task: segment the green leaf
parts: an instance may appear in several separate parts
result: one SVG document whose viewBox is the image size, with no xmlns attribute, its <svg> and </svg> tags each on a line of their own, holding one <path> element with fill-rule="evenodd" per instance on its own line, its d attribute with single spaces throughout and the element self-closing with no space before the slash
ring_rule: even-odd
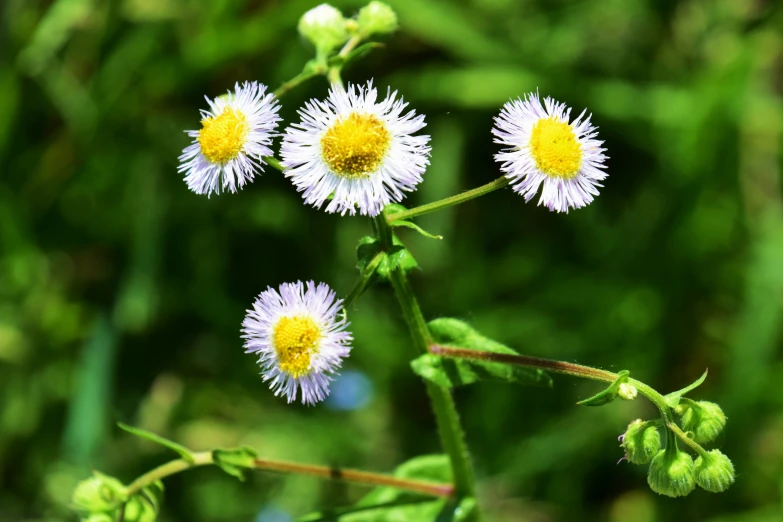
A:
<svg viewBox="0 0 783 522">
<path fill-rule="evenodd" d="M 257 452 L 252 448 L 244 446 L 239 448 L 223 449 L 217 449 L 213 450 L 212 455 L 214 463 L 224 471 L 242 481 L 244 480 L 243 470 L 249 468 L 253 468 L 257 457 Z"/>
<path fill-rule="evenodd" d="M 436 235 L 429 233 L 423 229 L 419 226 L 412 222 L 407 220 L 399 220 L 391 222 L 391 227 L 404 227 L 412 229 L 416 231 L 420 234 L 428 238 L 433 239 L 442 240 L 444 236 L 440 235 Z"/>
<path fill-rule="evenodd" d="M 552 383 L 550 376 L 543 371 L 510 364 L 489 361 L 443 357 L 432 354 L 423 354 L 410 363 L 415 373 L 428 380 L 447 387 L 454 387 L 466 385 L 485 380 L 497 380 L 519 384 L 551 387 Z M 429 327 L 435 341 L 439 344 L 467 349 L 515 355 L 519 355 L 515 350 L 483 336 L 466 323 L 455 318 L 440 318 L 430 322 Z"/>
<path fill-rule="evenodd" d="M 347 522 L 426 522 L 454 520 L 455 510 L 459 509 L 453 499 L 436 499 L 390 487 L 377 487 L 351 507 L 346 509 L 311 514 L 299 519 L 300 522 L 334 521 Z M 442 482 L 451 482 L 452 478 L 450 465 L 447 456 L 438 454 L 420 456 L 403 463 L 394 472 L 395 477 Z"/>
<path fill-rule="evenodd" d="M 475 517 L 477 509 L 477 501 L 472 497 L 467 497 L 462 500 L 454 511 L 454 516 L 453 518 L 454 522 L 460 522 L 468 520 L 475 520 Z"/>
<path fill-rule="evenodd" d="M 397 220 L 390 223 L 391 227 L 404 227 L 412 229 L 424 236 L 428 238 L 441 240 L 444 236 L 431 234 L 409 220 Z M 407 210 L 403 205 L 394 203 L 386 206 L 384 212 L 388 215 L 392 215 Z"/>
<path fill-rule="evenodd" d="M 604 390 L 593 396 L 587 399 L 577 402 L 578 405 L 589 406 L 599 406 L 610 403 L 617 398 L 620 385 L 628 381 L 628 379 L 630 372 L 626 370 L 618 372 L 618 378 L 613 382 Z"/>
<path fill-rule="evenodd" d="M 418 266 L 415 259 L 402 244 L 396 236 L 392 236 L 393 245 L 386 254 L 376 270 L 376 274 L 383 279 L 388 279 L 392 271 L 399 267 L 406 272 Z M 382 251 L 380 241 L 376 238 L 370 236 L 366 236 L 361 238 L 357 247 L 357 267 L 360 272 L 364 270 L 370 261 L 374 258 L 377 253 Z"/>
<path fill-rule="evenodd" d="M 185 447 L 177 443 L 162 437 L 154 433 L 119 422 L 117 424 L 121 429 L 139 437 L 146 439 L 161 445 L 179 454 L 182 458 L 190 463 L 196 462 L 195 461 L 192 451 Z"/>
<path fill-rule="evenodd" d="M 705 370 L 701 377 L 686 387 L 680 390 L 667 394 L 664 398 L 668 406 L 672 408 L 676 407 L 679 403 L 681 398 L 686 394 L 695 389 L 703 383 L 706 379 L 708 374 L 708 370 Z"/>
<path fill-rule="evenodd" d="M 364 236 L 359 241 L 357 247 L 357 267 L 360 272 L 363 272 L 367 266 L 377 253 L 381 251 L 380 244 L 377 238 L 370 236 Z"/>
</svg>

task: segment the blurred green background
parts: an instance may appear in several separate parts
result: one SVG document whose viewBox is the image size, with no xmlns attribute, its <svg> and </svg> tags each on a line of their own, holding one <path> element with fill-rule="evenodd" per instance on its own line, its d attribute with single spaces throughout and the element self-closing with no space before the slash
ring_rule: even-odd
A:
<svg viewBox="0 0 783 522">
<path fill-rule="evenodd" d="M 709 379 L 692 397 L 720 402 L 730 420 L 717 445 L 736 462 L 737 484 L 720 496 L 698 490 L 683 500 L 656 496 L 646 487 L 645 468 L 622 463 L 616 438 L 633 418 L 655 415 L 644 400 L 592 409 L 574 407 L 576 401 L 597 391 L 598 385 L 557 376 L 553 390 L 484 383 L 456 391 L 489 521 L 780 521 L 783 513 L 783 369 L 780 328 L 783 317 L 783 214 L 781 180 L 783 44 L 781 3 L 771 1 L 642 1 L 392 0 L 403 28 L 384 47 L 345 72 L 345 78 L 400 90 L 413 109 L 426 114 L 433 147 L 432 164 L 408 206 L 486 183 L 498 175 L 490 129 L 502 103 L 534 89 L 592 113 L 610 157 L 606 186 L 592 206 L 564 215 L 551 213 L 506 190 L 418 220 L 426 229 L 446 236 L 442 243 L 401 231 L 423 270 L 412 277 L 427 317 L 457 316 L 523 353 L 630 371 L 664 393 L 688 384 L 709 367 Z M 3 0 L 0 32 L 0 521 L 77 519 L 67 507 L 73 484 L 96 468 L 128 481 L 171 455 L 116 429 L 116 420 L 138 425 L 200 450 L 248 443 L 266 457 L 389 471 L 412 456 L 438 451 L 438 440 L 423 386 L 407 367 L 414 353 L 389 288 L 379 287 L 361 299 L 351 314 L 356 346 L 330 401 L 315 408 L 284 404 L 261 381 L 253 357 L 243 353 L 239 331 L 244 312 L 261 289 L 287 281 L 315 279 L 346 293 L 355 279 L 355 242 L 370 230 L 367 219 L 335 216 L 304 206 L 291 184 L 272 168 L 240 193 L 207 198 L 190 193 L 175 168 L 189 129 L 197 128 L 204 95 L 217 96 L 244 79 L 276 86 L 297 73 L 313 53 L 296 35 L 296 21 L 314 1 L 172 0 Z M 163 520 L 286 522 L 315 509 L 348 505 L 367 489 L 257 472 L 244 484 L 211 467 L 168 479 Z M 282 100 L 287 122 L 306 98 L 325 96 L 326 82 L 317 78 Z M 350 16 L 364 3 L 334 2 Z"/>
</svg>

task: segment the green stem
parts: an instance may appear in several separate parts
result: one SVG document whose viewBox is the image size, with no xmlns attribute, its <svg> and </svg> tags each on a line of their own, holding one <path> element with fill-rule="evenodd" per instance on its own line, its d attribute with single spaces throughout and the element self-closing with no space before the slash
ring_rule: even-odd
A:
<svg viewBox="0 0 783 522">
<path fill-rule="evenodd" d="M 321 69 L 316 69 L 308 71 L 303 71 L 296 76 L 280 85 L 273 93 L 276 98 L 280 98 L 295 87 L 311 78 L 322 75 L 325 71 Z"/>
<path fill-rule="evenodd" d="M 327 79 L 331 84 L 343 86 L 343 82 L 341 76 L 342 65 L 330 67 L 327 73 Z M 351 37 L 338 54 L 339 57 L 344 58 L 361 42 L 363 37 L 360 35 L 356 35 Z"/>
<path fill-rule="evenodd" d="M 198 452 L 192 454 L 193 458 L 193 462 L 183 459 L 176 459 L 155 468 L 140 476 L 127 487 L 127 493 L 129 497 L 146 487 L 159 480 L 186 470 L 195 467 L 213 464 L 212 452 Z"/>
<path fill-rule="evenodd" d="M 696 453 L 701 456 L 705 456 L 708 452 L 704 448 L 689 437 L 687 435 L 677 424 L 673 422 L 666 423 L 666 427 L 673 433 Z"/>
<path fill-rule="evenodd" d="M 372 486 L 387 486 L 431 496 L 450 497 L 454 492 L 454 487 L 450 484 L 408 479 L 403 479 L 388 475 L 356 470 L 263 459 L 255 459 L 252 468 L 271 472 L 290 473 L 312 476 Z M 184 459 L 176 459 L 160 466 L 142 475 L 129 485 L 126 490 L 129 497 L 157 481 L 191 468 L 206 465 L 215 464 L 211 452 L 199 452 L 193 454 L 194 460 L 191 462 Z"/>
<path fill-rule="evenodd" d="M 365 267 L 348 295 L 344 298 L 343 307 L 346 309 L 365 291 L 377 268 L 386 255 L 385 252 L 380 251 L 376 254 Z"/>
<path fill-rule="evenodd" d="M 427 391 L 431 401 L 443 448 L 450 460 L 455 484 L 455 493 L 459 498 L 475 496 L 475 482 L 466 443 L 456 407 L 449 389 L 425 381 Z M 432 338 L 416 298 L 402 269 L 398 267 L 390 273 L 390 280 L 415 344 L 421 353 L 426 353 L 428 347 L 432 342 Z M 383 249 L 388 251 L 392 246 L 392 234 L 384 214 L 374 219 L 375 228 Z"/>
<path fill-rule="evenodd" d="M 503 176 L 493 181 L 484 185 L 447 198 L 389 215 L 387 219 L 389 223 L 400 220 L 408 219 L 422 215 L 427 213 L 457 205 L 476 198 L 482 196 L 509 185 L 509 180 Z"/>
<path fill-rule="evenodd" d="M 341 76 L 341 69 L 338 67 L 331 67 L 327 74 L 327 78 L 330 84 L 334 85 L 338 85 L 343 88 L 343 82 Z"/>
<path fill-rule="evenodd" d="M 272 167 L 280 171 L 284 173 L 285 169 L 280 162 L 280 161 L 273 156 L 265 156 L 261 158 L 263 161 Z"/>
</svg>

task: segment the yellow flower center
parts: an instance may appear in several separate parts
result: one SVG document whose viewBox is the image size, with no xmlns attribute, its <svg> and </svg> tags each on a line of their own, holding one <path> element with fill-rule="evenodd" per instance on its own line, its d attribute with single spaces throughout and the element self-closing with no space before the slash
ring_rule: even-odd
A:
<svg viewBox="0 0 783 522">
<path fill-rule="evenodd" d="M 552 117 L 538 121 L 533 129 L 529 144 L 531 152 L 539 170 L 552 177 L 570 179 L 575 178 L 580 169 L 582 160 L 582 149 L 573 129 L 569 124 L 560 121 Z"/>
<path fill-rule="evenodd" d="M 294 317 L 284 317 L 279 320 L 274 328 L 273 338 L 275 348 L 278 358 L 280 369 L 284 372 L 296 378 L 300 377 L 308 373 L 312 354 L 317 352 L 317 345 L 322 333 L 312 318 L 304 316 L 296 316 Z"/>
<path fill-rule="evenodd" d="M 362 178 L 377 170 L 381 163 L 389 147 L 391 140 L 391 136 L 382 121 L 374 115 L 351 113 L 349 116 L 338 121 L 328 130 L 321 139 L 321 150 L 323 159 L 334 173 L 349 178 Z"/>
<path fill-rule="evenodd" d="M 243 149 L 249 129 L 246 117 L 243 113 L 227 106 L 219 115 L 201 120 L 202 128 L 199 132 L 198 141 L 203 155 L 212 163 L 223 164 L 237 157 Z"/>
</svg>

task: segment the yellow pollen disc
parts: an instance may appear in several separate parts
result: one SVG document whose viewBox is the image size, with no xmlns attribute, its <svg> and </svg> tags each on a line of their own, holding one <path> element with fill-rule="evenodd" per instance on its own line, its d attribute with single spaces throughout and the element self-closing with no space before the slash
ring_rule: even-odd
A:
<svg viewBox="0 0 783 522">
<path fill-rule="evenodd" d="M 542 119 L 537 122 L 533 129 L 529 144 L 531 152 L 539 170 L 552 177 L 571 179 L 577 176 L 580 169 L 582 160 L 582 148 L 571 125 L 551 117 L 546 119 Z"/>
<path fill-rule="evenodd" d="M 284 372 L 296 378 L 303 376 L 309 372 L 311 355 L 318 352 L 318 342 L 321 337 L 321 331 L 311 317 L 297 316 L 295 317 L 284 317 L 280 319 L 274 328 L 273 338 L 275 348 L 278 358 L 280 369 Z"/>
<path fill-rule="evenodd" d="M 245 143 L 249 128 L 246 117 L 243 113 L 227 106 L 218 116 L 202 119 L 202 128 L 199 132 L 198 141 L 203 155 L 212 163 L 223 164 L 237 157 L 242 150 Z"/>
<path fill-rule="evenodd" d="M 353 113 L 337 122 L 321 137 L 321 147 L 322 157 L 332 171 L 339 175 L 349 178 L 362 178 L 377 170 L 381 163 L 387 151 L 391 141 L 391 136 L 383 122 L 374 115 Z"/>
</svg>

